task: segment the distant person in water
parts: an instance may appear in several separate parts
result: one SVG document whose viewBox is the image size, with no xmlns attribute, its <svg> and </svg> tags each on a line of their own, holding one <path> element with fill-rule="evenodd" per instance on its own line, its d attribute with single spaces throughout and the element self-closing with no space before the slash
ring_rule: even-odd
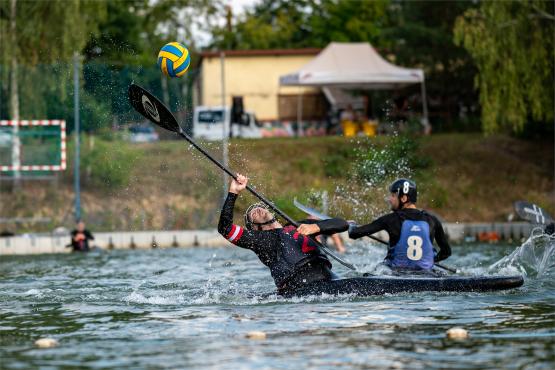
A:
<svg viewBox="0 0 555 370">
<path fill-rule="evenodd" d="M 73 252 L 85 252 L 90 251 L 89 240 L 94 240 L 94 237 L 90 231 L 85 228 L 85 223 L 80 220 L 77 224 L 75 229 L 71 232 L 71 247 L 73 248 Z"/>
<path fill-rule="evenodd" d="M 237 180 L 232 179 L 227 197 L 221 211 L 218 227 L 218 232 L 228 240 L 239 247 L 252 250 L 264 265 L 268 267 L 273 278 L 279 294 L 285 294 L 294 293 L 296 289 L 315 283 L 323 281 L 331 281 L 335 276 L 331 270 L 332 266 L 327 257 L 320 252 L 316 244 L 309 238 L 298 233 L 293 225 L 282 227 L 264 203 L 255 203 L 248 208 L 244 215 L 245 227 L 233 224 L 233 213 L 235 206 L 235 202 L 240 192 L 246 188 L 248 180 L 245 176 L 237 174 Z M 348 224 L 340 219 L 331 219 L 316 222 L 320 233 L 331 234 L 347 230 Z"/>
<path fill-rule="evenodd" d="M 433 268 L 434 262 L 438 262 L 447 258 L 451 255 L 451 249 L 441 223 L 435 216 L 416 208 L 417 194 L 416 184 L 412 181 L 407 179 L 398 179 L 389 186 L 390 195 L 389 200 L 392 212 L 381 217 L 367 225 L 360 226 L 353 224 L 349 227 L 349 236 L 354 239 L 369 236 L 382 230 L 388 231 L 389 237 L 389 248 L 384 263 L 393 270 L 428 271 Z M 304 235 L 311 235 L 318 232 L 318 225 L 299 225 L 298 232 Z M 437 254 L 432 243 L 434 239 L 439 247 Z"/>
</svg>

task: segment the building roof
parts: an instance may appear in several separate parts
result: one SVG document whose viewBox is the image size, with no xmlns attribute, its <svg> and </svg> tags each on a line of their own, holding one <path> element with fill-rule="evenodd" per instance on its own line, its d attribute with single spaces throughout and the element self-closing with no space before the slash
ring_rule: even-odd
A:
<svg viewBox="0 0 555 370">
<path fill-rule="evenodd" d="M 323 50 L 320 48 L 300 48 L 298 49 L 269 49 L 247 50 L 223 50 L 226 57 L 241 56 L 276 56 L 299 55 L 316 55 Z M 212 57 L 219 57 L 222 50 L 216 50 L 214 51 L 204 51 L 200 53 L 201 58 Z"/>
</svg>

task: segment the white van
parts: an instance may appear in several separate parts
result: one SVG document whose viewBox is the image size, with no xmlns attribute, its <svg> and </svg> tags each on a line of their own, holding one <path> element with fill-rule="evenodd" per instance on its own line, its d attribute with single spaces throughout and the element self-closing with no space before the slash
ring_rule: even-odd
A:
<svg viewBox="0 0 555 370">
<path fill-rule="evenodd" d="M 227 126 L 227 133 L 231 125 L 232 133 L 232 137 L 249 138 L 262 138 L 261 126 L 256 119 L 254 113 L 250 112 L 245 112 L 241 123 L 235 123 L 231 124 L 230 120 L 231 116 L 229 107 L 211 107 L 199 106 L 194 109 L 193 126 L 193 137 L 209 140 L 222 140 L 223 136 L 224 121 Z"/>
</svg>

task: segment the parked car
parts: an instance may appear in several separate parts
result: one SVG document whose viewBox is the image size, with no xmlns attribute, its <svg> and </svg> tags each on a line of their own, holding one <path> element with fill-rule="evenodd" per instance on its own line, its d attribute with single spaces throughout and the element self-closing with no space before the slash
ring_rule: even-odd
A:
<svg viewBox="0 0 555 370">
<path fill-rule="evenodd" d="M 132 126 L 128 128 L 129 136 L 129 141 L 135 143 L 139 143 L 154 142 L 159 140 L 159 135 L 152 126 L 148 125 L 135 125 L 137 126 Z"/>
<path fill-rule="evenodd" d="M 5 130 L 0 129 L 0 147 L 11 147 L 13 138 L 12 136 L 13 136 L 12 132 Z"/>
<path fill-rule="evenodd" d="M 243 115 L 241 122 L 232 124 L 231 119 L 230 108 L 198 106 L 194 109 L 193 126 L 193 136 L 196 138 L 202 138 L 208 140 L 222 140 L 223 135 L 224 121 L 228 131 L 231 129 L 231 137 L 250 138 L 262 138 L 261 124 L 257 120 L 253 112 L 246 111 Z"/>
</svg>

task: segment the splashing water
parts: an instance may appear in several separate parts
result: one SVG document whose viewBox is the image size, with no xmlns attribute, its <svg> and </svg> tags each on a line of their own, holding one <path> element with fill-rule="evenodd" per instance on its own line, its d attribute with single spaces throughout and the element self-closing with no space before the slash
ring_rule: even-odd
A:
<svg viewBox="0 0 555 370">
<path fill-rule="evenodd" d="M 339 210 L 360 222 L 368 222 L 389 209 L 386 199 L 388 194 L 386 185 L 395 178 L 406 177 L 410 178 L 415 174 L 413 165 L 417 165 L 419 160 L 414 154 L 418 145 L 412 140 L 394 133 L 391 140 L 383 146 L 377 144 L 371 141 L 366 141 L 363 145 L 360 141 L 356 142 L 355 150 L 356 156 L 353 172 L 349 174 L 349 181 L 344 184 L 337 185 L 330 204 L 333 210 Z"/>
<path fill-rule="evenodd" d="M 532 232 L 531 236 L 520 246 L 514 250 L 511 254 L 501 259 L 489 267 L 488 272 L 499 273 L 510 272 L 516 270 L 522 274 L 529 277 L 541 278 L 549 276 L 555 266 L 555 236 L 546 234 L 540 228 L 536 228 Z"/>
</svg>

